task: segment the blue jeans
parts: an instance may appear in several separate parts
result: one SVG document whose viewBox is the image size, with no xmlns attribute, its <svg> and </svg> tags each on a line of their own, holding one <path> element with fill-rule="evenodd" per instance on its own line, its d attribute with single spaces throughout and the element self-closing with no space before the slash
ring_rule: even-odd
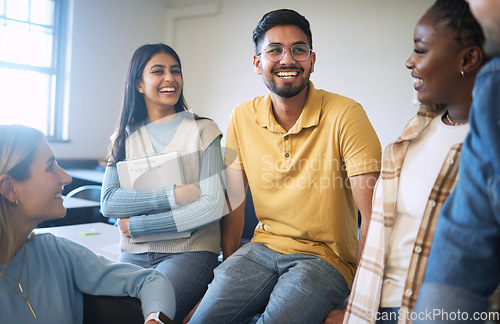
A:
<svg viewBox="0 0 500 324">
<path fill-rule="evenodd" d="M 149 253 L 133 254 L 123 251 L 120 256 L 119 261 L 130 263 L 146 268 L 153 268 L 161 272 L 169 279 L 173 286 L 175 292 L 176 306 L 176 311 L 174 323 L 181 323 L 184 318 L 193 308 L 203 296 L 209 284 L 213 278 L 213 270 L 218 264 L 218 257 L 215 253 L 202 251 L 203 252 L 165 253 Z"/>
<path fill-rule="evenodd" d="M 306 254 L 282 254 L 274 251 L 259 243 L 248 243 L 242 247 L 213 271 L 215 276 L 200 304 L 190 322 L 196 324 L 248 323 L 258 312 L 264 311 L 257 323 L 309 323 L 319 323 L 326 318 L 330 310 L 339 307 L 350 292 L 347 283 L 337 270 L 327 262 L 318 257 Z"/>
</svg>

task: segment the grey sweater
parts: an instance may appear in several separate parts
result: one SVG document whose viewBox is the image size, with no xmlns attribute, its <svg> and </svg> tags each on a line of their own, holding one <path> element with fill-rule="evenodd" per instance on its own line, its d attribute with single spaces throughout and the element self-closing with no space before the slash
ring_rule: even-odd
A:
<svg viewBox="0 0 500 324">
<path fill-rule="evenodd" d="M 175 201 L 173 186 L 138 192 L 134 190 L 120 188 L 115 166 L 107 168 L 103 188 L 102 210 L 106 217 L 131 217 L 129 223 L 129 231 L 132 237 L 150 234 L 192 231 L 191 237 L 185 238 L 138 243 L 132 241 L 122 234 L 120 248 L 130 253 L 158 252 L 163 253 L 175 253 L 193 251 L 209 251 L 220 254 L 220 228 L 218 222 L 222 216 L 224 201 L 223 185 L 220 177 L 223 167 L 220 145 L 221 132 L 215 123 L 207 119 L 195 120 L 192 114 L 185 112 L 178 115 L 174 120 L 164 124 L 151 123 L 132 132 L 126 141 L 126 159 L 132 159 L 175 151 L 179 153 L 186 183 L 197 183 L 201 190 L 200 200 L 185 206 L 180 206 Z M 163 146 L 163 151 L 157 152 Z"/>
</svg>

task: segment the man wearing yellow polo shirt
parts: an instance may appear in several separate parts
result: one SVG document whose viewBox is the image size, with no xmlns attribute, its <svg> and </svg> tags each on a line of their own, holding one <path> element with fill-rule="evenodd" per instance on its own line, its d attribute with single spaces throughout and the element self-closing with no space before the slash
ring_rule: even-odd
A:
<svg viewBox="0 0 500 324">
<path fill-rule="evenodd" d="M 215 271 L 215 277 L 190 323 L 246 323 L 257 313 L 263 311 L 258 323 L 321 323 L 332 309 L 340 307 L 349 293 L 356 265 L 356 253 L 361 251 L 371 211 L 372 191 L 380 170 L 381 148 L 377 137 L 362 107 L 351 99 L 315 88 L 309 78 L 314 69 L 316 54 L 312 50 L 312 38 L 308 20 L 295 11 L 284 9 L 266 13 L 255 29 L 253 35 L 256 51 L 253 62 L 257 74 L 261 75 L 270 93 L 238 105 L 233 112 L 227 134 L 227 152 L 235 151 L 237 158 L 226 158 L 229 197 L 244 196 L 249 184 L 251 188 L 256 215 L 259 221 L 252 241 L 236 251 L 243 227 L 244 210 L 241 205 L 225 217 L 222 227 L 224 256 L 231 255 Z M 359 244 L 357 238 L 357 213 L 359 207 L 362 217 Z"/>
</svg>

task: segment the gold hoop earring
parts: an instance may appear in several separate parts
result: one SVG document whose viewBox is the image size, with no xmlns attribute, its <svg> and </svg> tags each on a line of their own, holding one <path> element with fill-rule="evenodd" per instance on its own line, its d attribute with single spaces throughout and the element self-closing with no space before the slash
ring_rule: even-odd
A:
<svg viewBox="0 0 500 324">
<path fill-rule="evenodd" d="M 12 205 L 13 207 L 17 207 L 19 204 L 19 202 L 16 198 L 13 202 L 12 200 Z"/>
<path fill-rule="evenodd" d="M 465 74 L 463 69 L 461 72 L 461 77 L 464 78 L 465 78 Z"/>
</svg>

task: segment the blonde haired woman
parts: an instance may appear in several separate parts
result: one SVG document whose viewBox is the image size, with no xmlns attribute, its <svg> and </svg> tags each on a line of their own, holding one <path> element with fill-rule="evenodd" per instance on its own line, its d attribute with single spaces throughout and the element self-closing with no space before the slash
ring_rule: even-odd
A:
<svg viewBox="0 0 500 324">
<path fill-rule="evenodd" d="M 175 305 L 172 286 L 169 281 L 159 273 L 153 270 L 145 270 L 133 265 L 117 263 L 103 257 L 99 257 L 86 248 L 71 241 L 48 234 L 34 235 L 32 231 L 41 221 L 63 217 L 66 213 L 62 198 L 63 186 L 71 182 L 71 178 L 58 164 L 51 149 L 40 131 L 28 127 L 15 125 L 0 125 L 0 313 L 4 323 L 83 323 L 83 294 L 140 297 L 147 324 L 158 323 L 152 317 L 160 311 L 170 318 L 174 317 Z"/>
</svg>

